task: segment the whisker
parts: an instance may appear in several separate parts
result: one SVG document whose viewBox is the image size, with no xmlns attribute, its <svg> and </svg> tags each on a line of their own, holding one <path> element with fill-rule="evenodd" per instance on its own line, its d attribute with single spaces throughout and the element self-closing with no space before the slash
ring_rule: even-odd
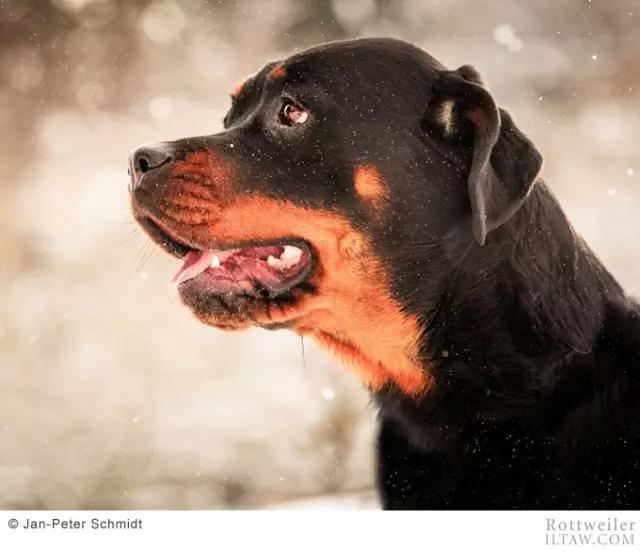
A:
<svg viewBox="0 0 640 551">
<path fill-rule="evenodd" d="M 139 250 L 134 260 L 132 267 L 133 271 L 137 273 L 140 269 L 142 262 L 146 253 L 151 245 L 149 242 L 145 242 Z"/>
<path fill-rule="evenodd" d="M 302 362 L 303 372 L 307 371 L 306 370 L 306 359 L 304 341 L 304 336 L 300 335 L 301 350 L 302 356 Z"/>
<path fill-rule="evenodd" d="M 140 272 L 144 266 L 149 260 L 152 256 L 156 249 L 156 247 L 151 243 L 150 242 L 146 248 L 136 272 Z"/>
</svg>

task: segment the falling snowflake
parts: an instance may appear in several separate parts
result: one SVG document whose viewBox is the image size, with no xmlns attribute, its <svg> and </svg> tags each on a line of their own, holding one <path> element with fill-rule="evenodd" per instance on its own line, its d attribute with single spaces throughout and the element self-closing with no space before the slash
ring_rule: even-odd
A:
<svg viewBox="0 0 640 551">
<path fill-rule="evenodd" d="M 524 46 L 524 42 L 516 34 L 512 26 L 508 24 L 503 24 L 496 27 L 493 32 L 493 37 L 496 42 L 506 47 L 513 52 L 518 52 L 522 50 Z"/>
<path fill-rule="evenodd" d="M 335 397 L 335 392 L 332 388 L 328 387 L 324 387 L 322 390 L 322 396 L 327 400 L 333 400 Z"/>
</svg>

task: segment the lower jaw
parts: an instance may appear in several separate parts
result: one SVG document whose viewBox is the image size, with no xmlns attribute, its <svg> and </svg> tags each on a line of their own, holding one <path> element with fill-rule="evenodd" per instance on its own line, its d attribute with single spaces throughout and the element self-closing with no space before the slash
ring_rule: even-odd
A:
<svg viewBox="0 0 640 551">
<path fill-rule="evenodd" d="M 232 303 L 228 301 L 225 295 L 202 294 L 181 288 L 179 292 L 180 298 L 183 303 L 193 314 L 201 322 L 215 328 L 229 331 L 233 331 L 247 329 L 254 325 L 253 321 L 249 316 L 246 308 L 238 307 L 234 307 Z M 235 298 L 233 294 L 228 297 Z"/>
<path fill-rule="evenodd" d="M 225 330 L 239 330 L 249 328 L 253 326 L 271 329 L 290 328 L 296 317 L 294 310 L 301 292 L 295 289 L 280 293 L 275 297 L 270 296 L 268 291 L 262 292 L 256 289 L 252 282 L 247 282 L 246 289 L 235 282 L 229 282 L 226 287 L 217 282 L 214 289 L 209 282 L 195 278 L 180 284 L 178 289 L 181 300 L 193 313 L 199 320 L 208 325 Z"/>
<path fill-rule="evenodd" d="M 199 276 L 181 283 L 178 287 L 179 293 L 192 293 L 215 296 L 220 295 L 250 295 L 254 294 L 255 286 L 253 282 L 249 280 L 215 279 L 207 278 L 205 273 Z"/>
</svg>

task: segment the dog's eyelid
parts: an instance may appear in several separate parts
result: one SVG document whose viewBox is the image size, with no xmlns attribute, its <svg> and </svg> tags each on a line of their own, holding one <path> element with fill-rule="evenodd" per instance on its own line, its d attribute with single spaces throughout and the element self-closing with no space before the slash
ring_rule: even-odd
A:
<svg viewBox="0 0 640 551">
<path fill-rule="evenodd" d="M 310 110 L 303 99 L 293 94 L 287 93 L 282 93 L 279 100 L 283 103 L 288 102 L 292 103 L 310 112 Z"/>
</svg>

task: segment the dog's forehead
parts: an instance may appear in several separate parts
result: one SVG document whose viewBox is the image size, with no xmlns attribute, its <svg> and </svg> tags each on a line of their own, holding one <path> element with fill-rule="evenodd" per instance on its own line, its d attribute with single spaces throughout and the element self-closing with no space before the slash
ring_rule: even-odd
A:
<svg viewBox="0 0 640 551">
<path fill-rule="evenodd" d="M 438 73 L 446 69 L 440 62 L 416 46 L 395 39 L 358 39 L 321 45 L 295 54 L 283 60 L 266 65 L 257 75 L 261 89 L 265 85 L 269 95 L 279 94 L 282 89 L 288 89 L 294 93 L 310 93 L 320 98 L 347 99 L 354 105 L 364 108 L 368 105 L 377 105 L 382 102 L 395 103 L 423 103 L 432 81 Z"/>
<path fill-rule="evenodd" d="M 319 77 L 338 74 L 345 76 L 356 74 L 363 76 L 381 77 L 398 75 L 413 76 L 419 74 L 426 78 L 447 68 L 428 53 L 412 44 L 394 39 L 357 39 L 345 41 L 329 43 L 312 48 L 296 54 L 278 64 L 280 75 Z"/>
<path fill-rule="evenodd" d="M 397 39 L 379 38 L 369 38 L 327 43 L 297 53 L 283 60 L 269 62 L 252 76 L 234 87 L 231 95 L 234 100 L 241 99 L 245 108 L 252 100 L 257 101 L 265 89 L 276 94 L 284 87 L 299 85 L 320 89 L 331 94 L 343 95 L 351 90 L 358 93 L 369 91 L 382 95 L 386 91 L 393 94 L 427 85 L 435 75 L 447 68 L 428 53 L 412 44 Z"/>
</svg>

